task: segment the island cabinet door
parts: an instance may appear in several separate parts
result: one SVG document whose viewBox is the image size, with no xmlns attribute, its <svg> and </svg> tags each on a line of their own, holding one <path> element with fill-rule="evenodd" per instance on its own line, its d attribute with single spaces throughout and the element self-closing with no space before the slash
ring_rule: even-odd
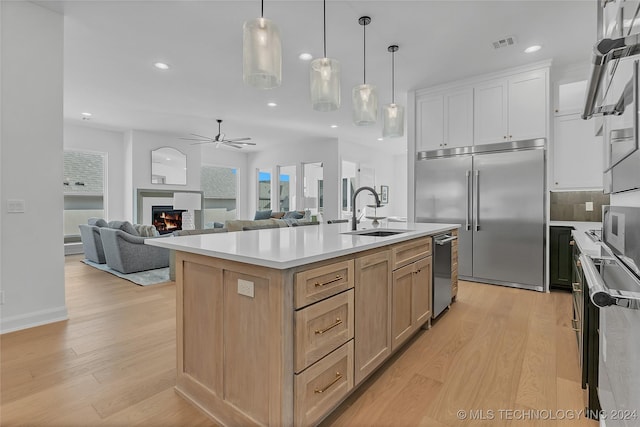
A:
<svg viewBox="0 0 640 427">
<path fill-rule="evenodd" d="M 415 271 L 415 265 L 411 264 L 396 270 L 392 272 L 392 350 L 394 350 L 408 338 L 414 330 L 412 318 L 412 308 L 413 278 Z"/>
<path fill-rule="evenodd" d="M 413 285 L 412 318 L 415 330 L 419 328 L 432 317 L 432 302 L 431 298 L 432 292 L 432 257 L 428 257 L 420 260 L 415 263 L 415 272 L 413 275 Z"/>
<path fill-rule="evenodd" d="M 355 261 L 355 334 L 354 338 L 355 352 L 355 373 L 354 377 L 355 385 L 359 383 L 378 367 L 391 354 L 391 335 L 390 331 L 391 319 L 391 258 L 389 249 L 359 257 Z"/>
</svg>

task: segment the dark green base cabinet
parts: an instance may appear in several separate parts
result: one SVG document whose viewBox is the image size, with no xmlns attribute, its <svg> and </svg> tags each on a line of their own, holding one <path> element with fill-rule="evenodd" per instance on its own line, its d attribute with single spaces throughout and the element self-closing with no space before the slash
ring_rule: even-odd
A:
<svg viewBox="0 0 640 427">
<path fill-rule="evenodd" d="M 572 266 L 572 255 L 573 241 L 571 233 L 574 227 L 569 227 L 551 226 L 550 231 L 550 287 L 571 290 Z"/>
</svg>

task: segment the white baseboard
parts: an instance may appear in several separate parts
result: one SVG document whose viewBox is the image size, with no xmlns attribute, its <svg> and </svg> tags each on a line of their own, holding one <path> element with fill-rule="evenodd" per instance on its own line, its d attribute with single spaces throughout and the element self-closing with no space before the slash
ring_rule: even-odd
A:
<svg viewBox="0 0 640 427">
<path fill-rule="evenodd" d="M 6 317 L 2 317 L 0 320 L 0 334 L 3 334 L 29 328 L 66 320 L 68 319 L 68 315 L 66 306 L 62 306 L 16 316 Z"/>
<path fill-rule="evenodd" d="M 83 254 L 83 250 L 82 243 L 80 242 L 74 242 L 72 243 L 65 243 L 64 246 L 64 251 L 65 255 Z"/>
</svg>

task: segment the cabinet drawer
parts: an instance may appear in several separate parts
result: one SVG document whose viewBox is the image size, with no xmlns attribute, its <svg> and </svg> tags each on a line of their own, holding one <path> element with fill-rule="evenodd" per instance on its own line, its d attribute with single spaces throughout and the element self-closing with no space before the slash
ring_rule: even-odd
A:
<svg viewBox="0 0 640 427">
<path fill-rule="evenodd" d="M 295 372 L 300 372 L 352 338 L 354 334 L 354 289 L 349 290 L 295 312 L 294 318 L 295 338 L 295 356 L 294 360 Z"/>
<path fill-rule="evenodd" d="M 422 258 L 430 255 L 432 250 L 432 237 L 425 237 L 392 246 L 392 269 L 394 270 Z"/>
<path fill-rule="evenodd" d="M 299 374 L 295 374 L 294 385 L 294 425 L 314 425 L 343 399 L 353 387 L 353 374 L 354 370 L 353 357 L 354 351 L 353 340 L 351 340 Z"/>
<path fill-rule="evenodd" d="M 295 279 L 295 308 L 297 309 L 336 294 L 353 287 L 354 279 L 354 260 L 348 260 L 304 271 L 296 274 Z"/>
</svg>

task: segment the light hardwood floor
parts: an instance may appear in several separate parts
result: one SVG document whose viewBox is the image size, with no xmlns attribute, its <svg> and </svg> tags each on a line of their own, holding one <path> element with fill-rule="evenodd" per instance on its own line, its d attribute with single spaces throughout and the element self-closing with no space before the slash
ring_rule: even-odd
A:
<svg viewBox="0 0 640 427">
<path fill-rule="evenodd" d="M 535 426 L 597 426 L 596 422 L 585 420 L 521 420 L 529 409 L 551 410 L 551 417 L 558 418 L 557 410 L 580 410 L 583 406 L 578 371 L 576 341 L 570 326 L 571 300 L 569 293 L 556 292 L 545 294 L 461 281 L 457 303 L 427 331 L 421 331 L 409 344 L 336 410 L 323 424 L 353 426 L 467 426 L 492 425 Z M 195 408 L 175 394 L 175 288 L 173 283 L 141 287 L 83 264 L 80 256 L 67 256 L 65 264 L 68 321 L 3 335 L 0 339 L 0 373 L 1 389 L 0 426 L 61 426 L 208 426 L 216 425 Z M 481 420 L 458 420 L 457 410 L 473 411 Z"/>
</svg>

